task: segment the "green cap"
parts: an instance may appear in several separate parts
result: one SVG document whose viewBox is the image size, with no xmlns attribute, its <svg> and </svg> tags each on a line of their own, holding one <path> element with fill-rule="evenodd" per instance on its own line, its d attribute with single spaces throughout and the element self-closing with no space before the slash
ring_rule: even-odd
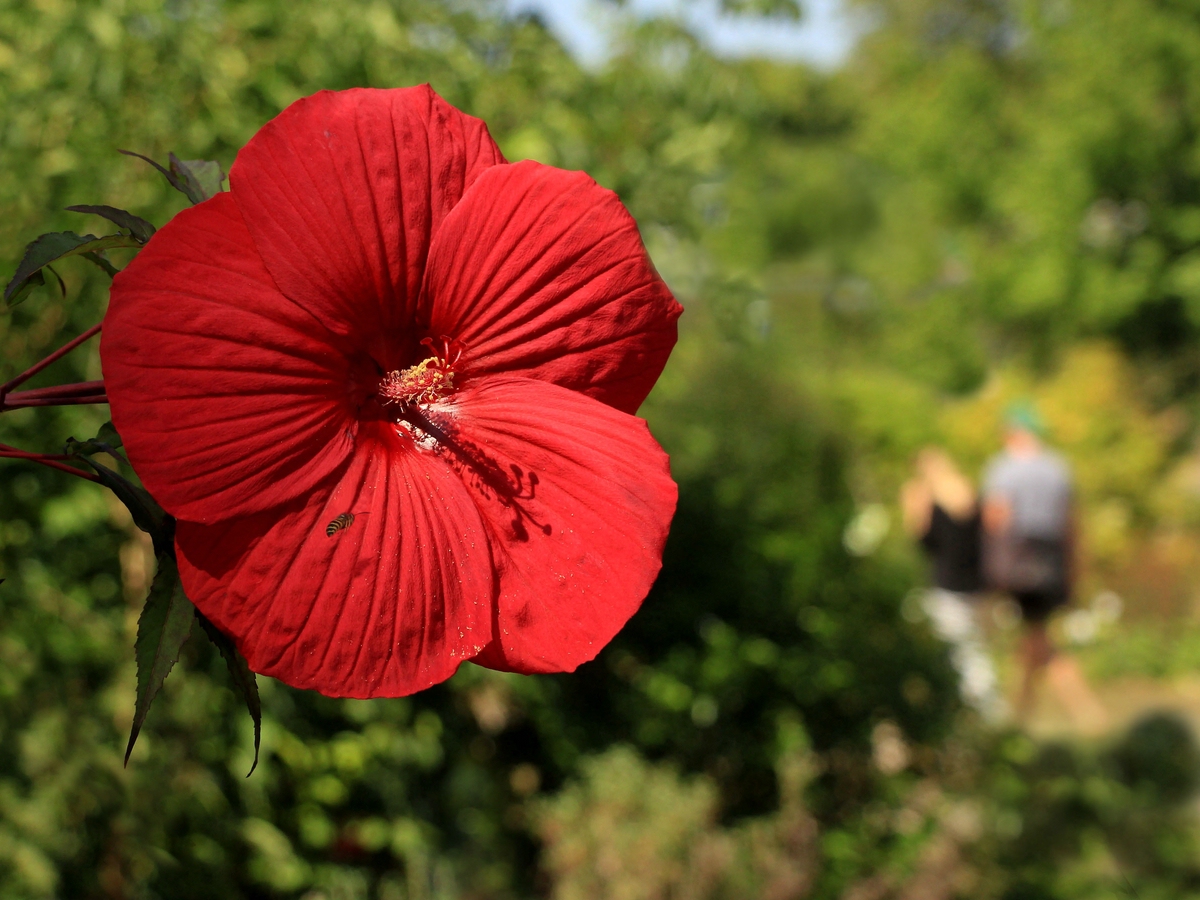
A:
<svg viewBox="0 0 1200 900">
<path fill-rule="evenodd" d="M 1032 401 L 1025 399 L 1012 402 L 1006 410 L 1004 420 L 1007 427 L 1011 429 L 1027 431 L 1039 437 L 1044 435 L 1044 423 Z"/>
</svg>

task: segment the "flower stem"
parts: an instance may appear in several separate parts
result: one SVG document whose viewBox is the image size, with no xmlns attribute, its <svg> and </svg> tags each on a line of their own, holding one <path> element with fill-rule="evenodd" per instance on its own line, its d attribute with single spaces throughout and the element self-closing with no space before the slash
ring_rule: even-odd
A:
<svg viewBox="0 0 1200 900">
<path fill-rule="evenodd" d="M 0 398 L 0 412 L 18 408 L 106 403 L 107 399 L 103 381 L 87 382 L 14 392 Z"/>
<path fill-rule="evenodd" d="M 26 452 L 4 444 L 0 444 L 0 458 L 8 458 L 19 459 L 33 462 L 65 472 L 95 483 L 100 483 L 100 479 L 96 476 L 65 464 L 61 461 L 73 458 L 66 455 L 58 454 L 39 454 Z"/>
<path fill-rule="evenodd" d="M 13 392 L 13 390 L 101 331 L 102 324 L 98 323 L 77 337 L 12 379 L 0 386 L 0 413 L 13 409 L 44 406 L 76 405 L 108 402 L 103 381 L 93 381 Z M 29 461 L 65 472 L 95 483 L 101 483 L 97 476 L 65 463 L 74 458 L 68 455 L 32 453 L 0 443 L 0 458 L 9 458 Z"/>
<path fill-rule="evenodd" d="M 4 401 L 11 390 L 20 385 L 101 331 L 102 323 L 98 323 L 56 351 L 32 366 L 19 375 L 0 386 L 0 409 L 4 408 Z"/>
</svg>

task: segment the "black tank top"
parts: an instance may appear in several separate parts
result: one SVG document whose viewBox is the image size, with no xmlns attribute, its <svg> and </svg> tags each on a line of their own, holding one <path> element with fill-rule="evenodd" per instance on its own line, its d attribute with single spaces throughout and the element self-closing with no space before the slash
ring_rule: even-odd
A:
<svg viewBox="0 0 1200 900">
<path fill-rule="evenodd" d="M 920 541 L 932 561 L 934 585 L 946 590 L 967 593 L 983 590 L 981 561 L 981 517 L 978 509 L 974 510 L 969 518 L 963 521 L 953 518 L 935 503 L 932 508 L 929 528 Z"/>
</svg>

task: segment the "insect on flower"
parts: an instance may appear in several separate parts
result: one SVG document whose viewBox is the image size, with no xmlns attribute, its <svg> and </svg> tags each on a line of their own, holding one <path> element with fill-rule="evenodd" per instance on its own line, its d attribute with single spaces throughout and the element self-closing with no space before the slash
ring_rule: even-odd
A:
<svg viewBox="0 0 1200 900">
<path fill-rule="evenodd" d="M 326 537 L 332 537 L 339 532 L 349 527 L 353 524 L 355 517 L 354 513 L 344 512 L 335 517 L 325 528 Z"/>
<path fill-rule="evenodd" d="M 657 574 L 677 497 L 667 458 L 636 412 L 667 362 L 681 309 L 650 263 L 633 220 L 617 198 L 585 175 L 527 161 L 507 164 L 484 125 L 423 87 L 322 93 L 297 101 L 253 136 L 232 165 L 229 190 L 180 213 L 115 277 L 100 352 L 112 415 L 134 467 L 155 498 L 177 519 L 176 549 L 184 590 L 205 616 L 233 638 L 254 671 L 334 696 L 400 696 L 445 680 L 466 660 L 513 673 L 569 671 L 595 656 L 639 607 Z M 353 525 L 354 540 L 328 540 Z"/>
</svg>

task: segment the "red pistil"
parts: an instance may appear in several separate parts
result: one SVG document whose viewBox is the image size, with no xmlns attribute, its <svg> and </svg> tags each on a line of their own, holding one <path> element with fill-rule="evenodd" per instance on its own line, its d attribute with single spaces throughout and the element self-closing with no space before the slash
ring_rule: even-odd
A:
<svg viewBox="0 0 1200 900">
<path fill-rule="evenodd" d="M 436 349 L 434 340 L 430 337 L 423 338 L 420 343 L 428 349 L 435 357 L 439 357 L 447 367 L 453 367 L 461 358 L 466 348 L 462 341 L 443 335 L 439 338 L 441 353 Z"/>
</svg>

